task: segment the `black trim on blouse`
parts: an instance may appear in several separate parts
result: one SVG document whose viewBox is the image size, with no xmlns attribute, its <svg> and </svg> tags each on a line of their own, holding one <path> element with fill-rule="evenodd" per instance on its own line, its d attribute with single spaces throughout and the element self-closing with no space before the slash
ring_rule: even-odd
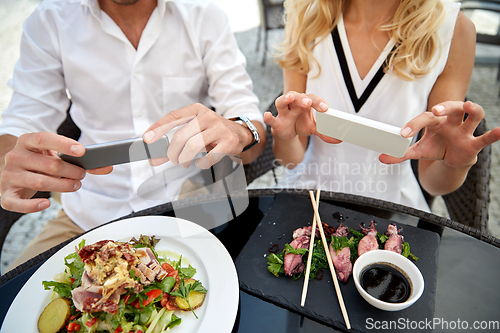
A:
<svg viewBox="0 0 500 333">
<path fill-rule="evenodd" d="M 347 88 L 353 105 L 356 113 L 359 111 L 373 91 L 385 74 L 384 70 L 388 62 L 391 53 L 387 56 L 386 60 L 381 66 L 364 91 L 360 98 L 357 97 L 355 89 L 353 84 L 352 79 L 346 59 L 337 27 L 337 26 L 333 29 L 332 34 L 333 41 L 337 56 L 339 61 L 343 76 L 345 84 Z M 395 45 L 391 52 L 395 50 L 396 46 Z"/>
</svg>

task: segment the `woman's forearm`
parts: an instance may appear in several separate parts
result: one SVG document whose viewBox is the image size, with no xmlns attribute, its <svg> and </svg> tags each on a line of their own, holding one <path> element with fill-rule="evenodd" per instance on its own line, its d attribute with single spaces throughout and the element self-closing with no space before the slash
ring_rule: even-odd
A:
<svg viewBox="0 0 500 333">
<path fill-rule="evenodd" d="M 447 194 L 452 192 L 459 188 L 462 185 L 466 178 L 471 166 L 460 168 L 454 168 L 449 166 L 442 160 L 428 161 L 430 160 L 419 160 L 419 180 L 422 186 L 427 192 L 433 196 L 438 196 Z"/>
<path fill-rule="evenodd" d="M 290 169 L 294 168 L 298 164 L 303 160 L 307 143 L 307 137 L 296 136 L 292 139 L 288 140 L 282 140 L 274 136 L 273 146 L 273 150 L 275 157 L 276 161 L 280 164 Z"/>
</svg>

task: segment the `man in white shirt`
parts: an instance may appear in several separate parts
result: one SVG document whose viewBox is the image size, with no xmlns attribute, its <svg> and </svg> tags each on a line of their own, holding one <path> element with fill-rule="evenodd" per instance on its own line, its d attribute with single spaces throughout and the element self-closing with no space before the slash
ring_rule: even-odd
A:
<svg viewBox="0 0 500 333">
<path fill-rule="evenodd" d="M 156 141 L 160 135 L 167 134 L 171 141 L 168 153 L 169 161 L 162 168 L 173 168 L 167 189 L 172 201 L 178 196 L 185 180 L 199 172 L 197 168 L 180 169 L 172 167 L 207 147 L 211 152 L 239 155 L 245 164 L 252 161 L 262 152 L 264 140 L 245 152 L 245 147 L 255 144 L 255 136 L 246 125 L 230 120 L 235 117 L 247 117 L 264 139 L 264 126 L 257 98 L 252 91 L 252 83 L 245 69 L 245 61 L 230 30 L 226 15 L 209 0 L 192 1 L 176 0 L 47 0 L 42 2 L 24 24 L 20 59 L 16 64 L 13 79 L 9 82 L 14 91 L 10 106 L 3 112 L 0 127 L 0 185 L 2 206 L 8 210 L 30 213 L 46 209 L 51 203 L 46 199 L 31 199 L 37 191 L 60 191 L 64 212 L 79 230 L 86 230 L 123 215 L 159 204 L 159 200 L 145 200 L 137 195 L 137 188 L 153 173 L 147 161 L 98 169 L 87 172 L 58 158 L 56 152 L 77 156 L 84 155 L 84 145 L 113 141 L 143 136 L 146 142 Z M 78 142 L 54 133 L 64 119 L 70 103 L 67 92 L 71 95 L 71 116 L 82 133 Z"/>
</svg>

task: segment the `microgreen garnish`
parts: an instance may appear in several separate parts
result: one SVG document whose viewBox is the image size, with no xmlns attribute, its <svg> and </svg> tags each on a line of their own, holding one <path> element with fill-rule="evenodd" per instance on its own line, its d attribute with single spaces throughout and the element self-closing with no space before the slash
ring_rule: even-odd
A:
<svg viewBox="0 0 500 333">
<path fill-rule="evenodd" d="M 186 285 L 183 280 L 181 280 L 179 286 L 179 288 L 175 291 L 169 294 L 178 297 L 180 297 L 185 300 L 193 314 L 198 320 L 198 318 L 191 305 L 189 301 L 189 295 L 191 291 L 195 291 L 201 293 L 206 293 L 207 291 L 203 286 L 200 281 L 197 281 L 197 280 L 190 284 Z"/>
</svg>

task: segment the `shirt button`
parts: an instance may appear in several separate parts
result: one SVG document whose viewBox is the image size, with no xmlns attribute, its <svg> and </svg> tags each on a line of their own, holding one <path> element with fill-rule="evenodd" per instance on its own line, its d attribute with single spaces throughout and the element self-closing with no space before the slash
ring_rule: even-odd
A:
<svg viewBox="0 0 500 333">
<path fill-rule="evenodd" d="M 135 117 L 141 117 L 145 114 L 144 113 L 143 111 L 137 111 L 135 115 L 137 116 Z"/>
</svg>

